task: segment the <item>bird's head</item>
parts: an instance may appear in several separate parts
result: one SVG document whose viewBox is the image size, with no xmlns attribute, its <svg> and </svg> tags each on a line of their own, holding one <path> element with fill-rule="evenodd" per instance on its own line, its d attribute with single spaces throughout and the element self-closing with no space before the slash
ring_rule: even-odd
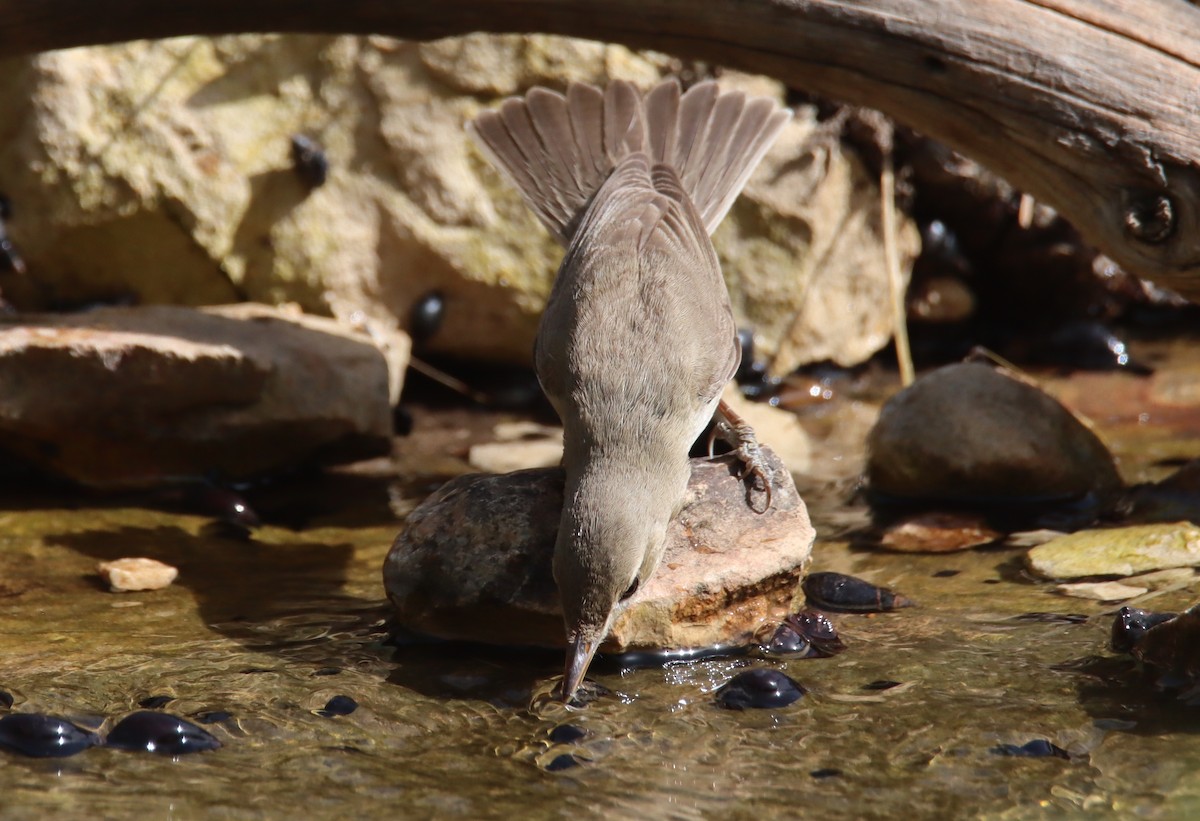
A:
<svg viewBox="0 0 1200 821">
<path fill-rule="evenodd" d="M 586 472 L 579 482 L 570 482 L 554 553 L 554 574 L 562 602 L 568 646 L 562 693 L 563 702 L 569 702 L 585 675 L 595 653 L 618 614 L 658 567 L 664 550 L 667 527 L 686 490 L 688 468 L 685 457 L 681 470 L 664 470 L 661 464 L 652 481 L 642 476 L 631 476 L 628 470 L 601 470 Z"/>
</svg>

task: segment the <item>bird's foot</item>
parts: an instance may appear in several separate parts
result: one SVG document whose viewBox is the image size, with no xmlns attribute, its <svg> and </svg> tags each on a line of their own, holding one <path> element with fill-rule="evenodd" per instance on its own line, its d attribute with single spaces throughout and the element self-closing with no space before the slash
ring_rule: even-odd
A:
<svg viewBox="0 0 1200 821">
<path fill-rule="evenodd" d="M 740 480 L 750 476 L 754 481 L 752 487 L 756 487 L 760 479 L 765 497 L 765 506 L 760 510 L 750 501 L 751 509 L 758 513 L 764 513 L 771 508 L 773 491 L 772 480 L 772 472 L 758 442 L 753 428 L 723 400 L 718 404 L 717 413 L 719 417 L 714 424 L 708 440 L 708 455 L 712 459 L 714 442 L 718 436 L 731 446 L 733 455 L 743 464 L 743 470 L 737 475 Z"/>
</svg>

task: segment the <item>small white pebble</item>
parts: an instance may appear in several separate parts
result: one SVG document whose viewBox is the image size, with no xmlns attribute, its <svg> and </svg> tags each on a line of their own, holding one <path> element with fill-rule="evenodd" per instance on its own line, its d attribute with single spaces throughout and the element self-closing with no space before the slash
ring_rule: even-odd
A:
<svg viewBox="0 0 1200 821">
<path fill-rule="evenodd" d="M 161 589 L 170 585 L 178 575 L 177 568 L 149 558 L 123 558 L 117 560 L 99 563 L 98 572 L 107 583 L 112 592 L 124 592 Z"/>
</svg>

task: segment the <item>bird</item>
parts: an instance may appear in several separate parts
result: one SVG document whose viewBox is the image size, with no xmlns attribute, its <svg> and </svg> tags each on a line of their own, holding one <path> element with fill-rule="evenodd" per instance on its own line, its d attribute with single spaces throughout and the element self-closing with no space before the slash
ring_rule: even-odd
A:
<svg viewBox="0 0 1200 821">
<path fill-rule="evenodd" d="M 564 503 L 553 555 L 553 574 L 562 604 L 567 652 L 560 699 L 569 704 L 616 617 L 660 564 L 669 523 L 682 509 L 691 472 L 689 450 L 720 409 L 722 431 L 734 437 L 737 453 L 770 494 L 770 483 L 752 429 L 721 402 L 722 391 L 737 370 L 741 354 L 728 292 L 710 237 L 792 114 L 773 100 L 724 90 L 710 79 L 683 90 L 678 80 L 669 77 L 642 94 L 632 82 L 612 81 L 604 88 L 572 81 L 563 93 L 539 86 L 479 114 L 468 127 L 494 165 L 509 178 L 545 228 L 566 248 L 536 334 L 533 363 L 542 388 L 564 425 Z"/>
</svg>

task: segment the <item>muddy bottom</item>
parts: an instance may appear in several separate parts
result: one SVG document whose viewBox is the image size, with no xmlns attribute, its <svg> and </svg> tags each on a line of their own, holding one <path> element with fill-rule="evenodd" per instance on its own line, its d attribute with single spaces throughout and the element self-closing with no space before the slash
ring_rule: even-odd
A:
<svg viewBox="0 0 1200 821">
<path fill-rule="evenodd" d="M 560 656 L 442 645 L 393 645 L 389 637 L 379 568 L 406 511 L 462 465 L 462 437 L 449 417 L 418 413 L 415 435 L 400 442 L 398 466 L 376 465 L 264 492 L 256 499 L 268 523 L 248 538 L 213 525 L 212 517 L 157 509 L 140 500 L 7 494 L 0 516 L 0 686 L 14 697 L 13 711 L 53 713 L 103 731 L 153 697 L 170 697 L 160 709 L 199 721 L 224 744 L 219 750 L 174 758 L 98 747 L 66 759 L 34 759 L 0 751 L 0 816 L 13 819 L 57 817 L 154 818 L 338 817 L 606 818 L 1042 818 L 1086 810 L 1090 816 L 1179 818 L 1200 810 L 1200 711 L 1151 692 L 1106 644 L 1115 606 L 1064 597 L 1022 573 L 1019 549 L 981 549 L 947 556 L 895 555 L 858 549 L 831 538 L 862 513 L 838 504 L 834 493 L 809 496 L 819 536 L 811 569 L 849 572 L 902 592 L 919 606 L 883 615 L 831 615 L 849 649 L 834 658 L 768 662 L 742 657 L 709 658 L 634 669 L 606 659 L 593 675 L 613 693 L 573 713 L 544 699 Z M 1180 434 L 1177 420 L 1164 427 L 1114 417 L 1113 424 L 1129 479 L 1161 472 L 1154 459 L 1200 455 L 1200 441 Z M 783 709 L 734 711 L 715 706 L 713 692 L 749 666 L 772 666 L 800 682 L 808 694 Z M 157 592 L 110 594 L 94 574 L 97 561 L 145 555 L 179 567 L 178 582 Z M 1200 599 L 1196 585 L 1160 596 L 1144 606 L 1170 611 Z M 1069 757 L 1000 754 L 1038 740 L 1049 741 Z M 347 715 L 320 713 L 334 696 L 349 696 L 359 706 Z"/>
</svg>

